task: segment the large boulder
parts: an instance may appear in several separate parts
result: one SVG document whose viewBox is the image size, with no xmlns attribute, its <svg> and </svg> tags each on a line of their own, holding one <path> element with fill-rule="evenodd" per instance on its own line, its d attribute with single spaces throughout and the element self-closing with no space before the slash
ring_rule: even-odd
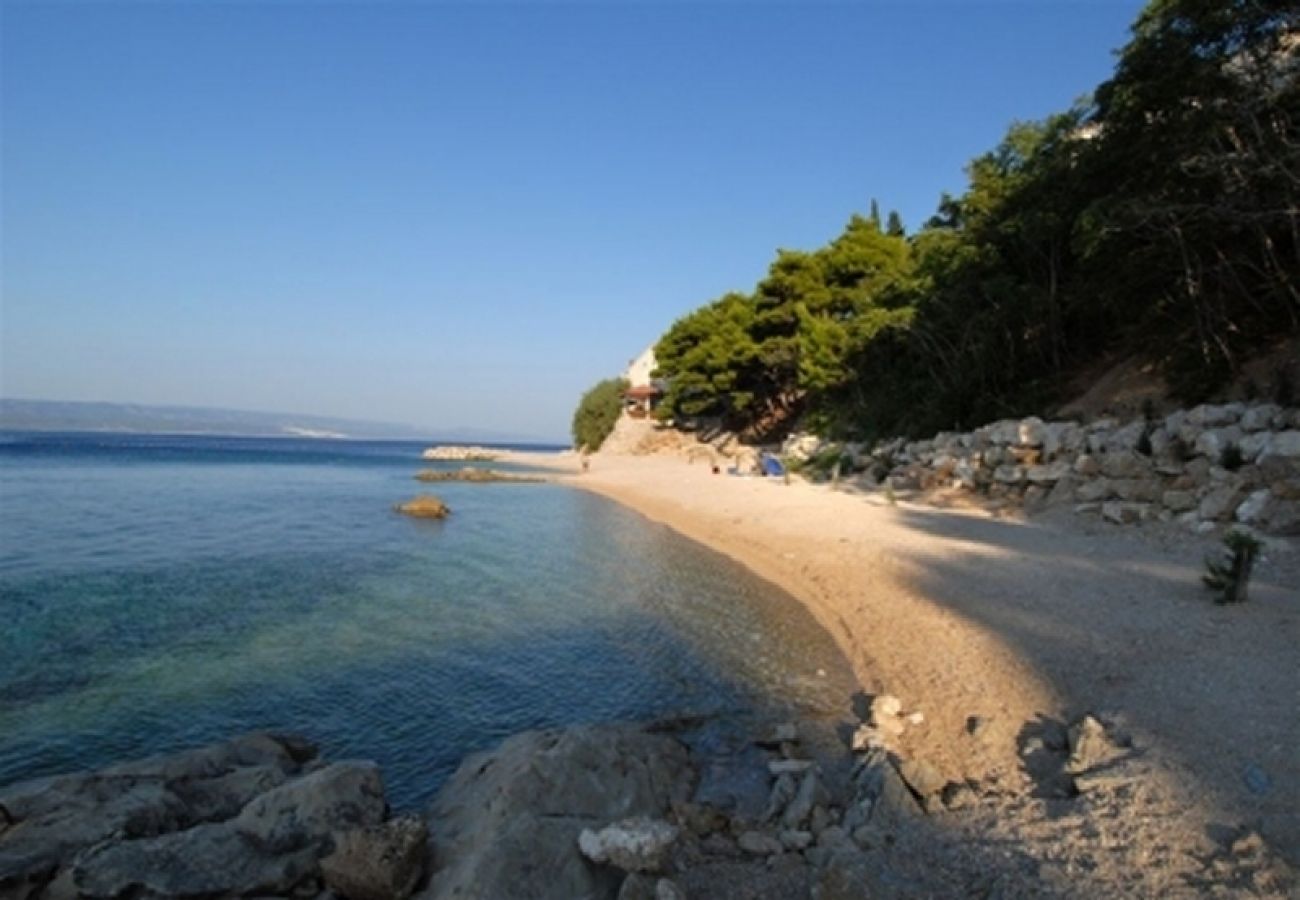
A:
<svg viewBox="0 0 1300 900">
<path fill-rule="evenodd" d="M 214 745 L 109 767 L 93 772 L 56 776 L 13 785 L 0 791 L 0 803 L 13 825 L 0 833 L 0 889 L 45 878 L 70 862 L 80 851 L 105 841 L 146 839 L 233 817 L 255 796 L 288 781 L 316 751 L 301 738 L 255 734 Z"/>
<path fill-rule="evenodd" d="M 634 726 L 606 725 L 523 733 L 510 738 L 494 751 L 469 756 L 434 800 L 430 814 L 432 838 L 437 850 L 429 886 L 420 896 L 430 898 L 613 898 L 623 877 L 619 870 L 590 863 L 579 853 L 578 836 L 585 829 L 596 829 L 636 816 L 664 819 L 674 803 L 689 800 L 693 776 L 687 749 L 675 739 Z"/>
<path fill-rule="evenodd" d="M 417 816 L 407 816 L 379 824 L 350 829 L 334 835 L 334 851 L 319 862 L 326 885 L 334 892 L 351 900 L 403 900 L 415 890 L 424 875 L 428 848 L 428 830 L 425 821 Z"/>
</svg>

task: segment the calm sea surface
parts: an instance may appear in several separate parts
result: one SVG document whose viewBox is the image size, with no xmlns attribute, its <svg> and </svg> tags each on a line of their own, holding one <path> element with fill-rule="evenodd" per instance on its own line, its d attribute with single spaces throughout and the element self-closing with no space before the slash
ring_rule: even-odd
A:
<svg viewBox="0 0 1300 900">
<path fill-rule="evenodd" d="M 446 522 L 415 521 L 392 513 L 391 504 L 417 494 L 420 443 L 202 437 L 0 434 L 0 784 L 176 749 L 263 728 L 305 733 L 331 758 L 368 757 L 381 763 L 394 806 L 411 809 L 427 800 L 464 755 L 522 729 L 568 723 L 785 706 L 828 711 L 841 708 L 852 684 L 829 638 L 794 601 L 740 567 L 606 500 L 550 484 L 435 485 L 454 513 Z"/>
</svg>

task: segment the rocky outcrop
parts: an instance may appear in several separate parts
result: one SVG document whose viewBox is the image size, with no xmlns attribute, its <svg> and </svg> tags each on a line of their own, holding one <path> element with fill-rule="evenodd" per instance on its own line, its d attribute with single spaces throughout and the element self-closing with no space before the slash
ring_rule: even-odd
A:
<svg viewBox="0 0 1300 900">
<path fill-rule="evenodd" d="M 428 460 L 461 461 L 493 461 L 499 457 L 499 452 L 491 449 L 479 446 L 441 445 L 425 449 L 422 453 L 422 458 Z"/>
<path fill-rule="evenodd" d="M 321 889 L 322 861 L 347 852 L 359 834 L 383 832 L 388 808 L 378 767 L 368 762 L 322 763 L 311 745 L 299 738 L 256 734 L 212 746 L 86 773 L 54 777 L 12 786 L 0 792 L 7 827 L 0 831 L 0 897 L 114 897 L 311 896 Z M 392 890 L 349 896 L 399 898 L 408 895 L 423 872 L 425 847 L 406 845 L 401 878 L 385 882 Z"/>
<path fill-rule="evenodd" d="M 687 798 L 694 778 L 686 748 L 674 738 L 632 726 L 580 726 L 569 729 L 526 733 L 509 738 L 497 750 L 468 757 L 435 800 L 429 817 L 436 850 L 436 867 L 424 897 L 600 898 L 613 898 L 625 874 L 617 866 L 596 864 L 583 857 L 578 838 L 585 828 L 597 831 L 638 816 L 662 821 L 674 804 Z M 602 839 L 601 846 L 608 849 L 614 845 Z M 657 829 L 655 843 L 665 836 Z"/>
<path fill-rule="evenodd" d="M 1229 523 L 1276 535 L 1300 535 L 1300 409 L 1264 404 L 1229 403 L 1176 411 L 1164 417 L 1121 422 L 1109 418 L 1086 424 L 1070 421 L 1045 422 L 1036 418 L 999 421 L 967 433 L 942 433 L 922 441 L 889 440 L 870 448 L 849 443 L 838 447 L 843 458 L 863 473 L 864 484 L 896 493 L 945 489 L 975 494 L 1001 505 L 1035 507 L 1062 504 L 1120 525 L 1160 519 L 1204 532 Z M 794 459 L 807 460 L 827 450 L 828 444 L 808 435 L 793 435 L 782 450 Z"/>
<path fill-rule="evenodd" d="M 404 503 L 395 506 L 396 511 L 405 515 L 417 518 L 436 519 L 444 519 L 450 514 L 450 510 L 443 501 L 434 495 L 424 494 Z"/>
<path fill-rule="evenodd" d="M 441 470 L 427 469 L 416 472 L 415 480 L 427 483 L 450 482 L 485 483 L 537 483 L 544 480 L 538 477 L 508 474 L 489 469 L 473 467 L 465 467 L 455 469 Z"/>
</svg>

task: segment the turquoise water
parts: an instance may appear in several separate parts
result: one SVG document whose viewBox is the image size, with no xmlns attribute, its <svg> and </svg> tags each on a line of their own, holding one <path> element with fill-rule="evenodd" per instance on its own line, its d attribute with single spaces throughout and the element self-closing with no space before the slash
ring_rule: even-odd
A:
<svg viewBox="0 0 1300 900">
<path fill-rule="evenodd" d="M 0 439 L 0 784 L 175 749 L 262 728 L 305 733 L 331 758 L 364 757 L 380 762 L 394 806 L 411 809 L 427 800 L 464 755 L 522 729 L 577 722 L 730 711 L 765 706 L 837 710 L 852 686 L 831 641 L 791 599 L 736 565 L 604 499 L 553 484 L 436 484 L 454 514 L 444 522 L 414 521 L 391 512 L 392 504 L 419 493 L 420 444 L 239 438 L 6 434 Z"/>
</svg>

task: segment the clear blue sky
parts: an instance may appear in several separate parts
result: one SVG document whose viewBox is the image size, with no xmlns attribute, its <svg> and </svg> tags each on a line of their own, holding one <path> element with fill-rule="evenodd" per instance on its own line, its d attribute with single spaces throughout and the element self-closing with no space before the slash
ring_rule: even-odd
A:
<svg viewBox="0 0 1300 900">
<path fill-rule="evenodd" d="M 914 228 L 933 212 L 940 191 L 961 191 L 965 162 L 994 145 L 1010 122 L 1059 112 L 1106 77 L 1141 5 L 1137 0 L 886 2 L 850 3 L 381 3 L 11 3 L 3 6 L 3 279 L 0 393 L 12 397 L 225 406 L 564 436 L 577 395 L 597 379 L 615 374 L 678 316 L 728 290 L 752 288 L 779 247 L 812 248 L 833 237 L 874 196 Z"/>
</svg>

